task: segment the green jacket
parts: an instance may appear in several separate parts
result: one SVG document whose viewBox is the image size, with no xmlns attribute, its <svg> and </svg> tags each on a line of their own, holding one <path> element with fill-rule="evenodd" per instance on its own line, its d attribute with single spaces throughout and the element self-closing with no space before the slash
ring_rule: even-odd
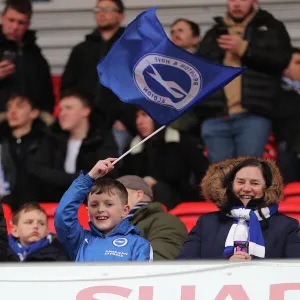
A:
<svg viewBox="0 0 300 300">
<path fill-rule="evenodd" d="M 141 236 L 148 240 L 153 248 L 154 260 L 174 260 L 178 255 L 187 236 L 187 230 L 184 224 L 176 217 L 164 211 L 160 203 L 154 202 L 148 204 L 148 205 L 137 210 L 132 218 L 131 223 L 137 227 L 141 232 Z"/>
</svg>

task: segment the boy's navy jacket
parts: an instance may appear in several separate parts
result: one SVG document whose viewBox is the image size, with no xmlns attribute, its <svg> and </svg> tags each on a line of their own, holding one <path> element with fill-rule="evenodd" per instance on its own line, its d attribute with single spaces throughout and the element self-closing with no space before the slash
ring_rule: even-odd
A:
<svg viewBox="0 0 300 300">
<path fill-rule="evenodd" d="M 90 222 L 90 226 L 91 230 L 84 229 L 80 224 L 78 218 L 78 210 L 88 195 L 94 183 L 89 175 L 81 173 L 66 192 L 62 198 L 57 208 L 55 215 L 55 225 L 57 236 L 73 260 L 82 262 L 99 261 L 152 261 L 153 257 L 152 248 L 149 242 L 139 235 L 139 230 L 135 227 L 126 219 L 122 220 L 114 230 L 106 236 L 100 231 Z"/>
</svg>

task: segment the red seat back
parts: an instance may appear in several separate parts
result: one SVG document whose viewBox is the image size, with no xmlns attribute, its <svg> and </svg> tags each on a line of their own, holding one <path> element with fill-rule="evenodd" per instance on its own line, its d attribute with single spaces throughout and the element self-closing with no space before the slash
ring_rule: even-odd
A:
<svg viewBox="0 0 300 300">
<path fill-rule="evenodd" d="M 297 219 L 300 223 L 300 208 L 299 203 L 298 203 L 294 201 L 285 200 L 285 201 L 280 202 L 279 207 L 279 212 L 284 214 L 288 216 Z"/>
<path fill-rule="evenodd" d="M 55 233 L 56 233 L 55 227 L 54 224 L 54 217 L 56 209 L 58 205 L 58 203 L 40 203 L 40 205 L 46 212 L 48 219 L 48 225 L 50 232 Z M 85 204 L 81 205 L 78 212 L 78 216 L 80 223 L 83 227 L 87 229 L 89 228 L 88 223 L 89 220 L 86 208 Z"/>
<path fill-rule="evenodd" d="M 57 75 L 53 75 L 52 78 L 53 87 L 53 91 L 55 96 L 55 103 L 54 114 L 53 112 L 54 117 L 57 117 L 59 112 L 59 104 L 60 96 L 61 80 L 61 76 Z"/>
<path fill-rule="evenodd" d="M 211 212 L 218 211 L 218 208 L 213 203 L 205 202 L 186 202 L 180 204 L 170 211 L 168 212 L 176 216 L 186 225 L 188 231 L 190 231 L 195 225 L 199 217 L 207 213 Z"/>
<path fill-rule="evenodd" d="M 51 233 L 56 233 L 56 231 L 54 225 L 54 217 L 56 209 L 58 204 L 56 203 L 40 203 L 40 205 L 46 212 L 48 219 L 48 227 Z"/>
<path fill-rule="evenodd" d="M 88 229 L 90 228 L 88 223 L 89 221 L 89 217 L 87 212 L 87 208 L 84 204 L 80 206 L 78 213 L 78 218 L 80 223 L 83 228 Z"/>
<path fill-rule="evenodd" d="M 283 191 L 284 195 L 284 199 L 287 200 L 300 201 L 300 182 L 293 182 L 291 183 L 290 183 L 285 186 Z"/>
<path fill-rule="evenodd" d="M 6 219 L 6 222 L 8 234 L 11 234 L 12 226 L 11 220 L 12 218 L 12 211 L 9 205 L 3 203 L 2 205 L 5 219 Z"/>
</svg>

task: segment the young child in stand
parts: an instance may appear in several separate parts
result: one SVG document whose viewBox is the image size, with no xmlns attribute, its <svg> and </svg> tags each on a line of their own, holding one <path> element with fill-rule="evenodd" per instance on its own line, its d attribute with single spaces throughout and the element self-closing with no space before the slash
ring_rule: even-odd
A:
<svg viewBox="0 0 300 300">
<path fill-rule="evenodd" d="M 88 174 L 81 173 L 66 192 L 59 203 L 55 216 L 55 226 L 58 237 L 69 254 L 74 261 L 82 261 L 86 262 L 95 261 L 152 261 L 153 254 L 150 243 L 139 235 L 140 231 L 124 218 L 129 214 L 128 195 L 126 188 L 119 181 L 112 179 L 100 179 L 114 168 L 112 162 L 117 159 L 111 158 L 103 160 L 99 161 Z M 78 210 L 87 197 L 88 211 L 90 219 L 90 230 L 86 230 L 81 227 L 78 218 Z"/>
<path fill-rule="evenodd" d="M 57 238 L 51 233 L 49 233 L 47 216 L 45 210 L 37 203 L 26 203 L 13 213 L 12 220 L 12 233 L 9 237 L 9 244 L 7 256 L 8 261 L 35 262 L 58 261 L 68 261 L 70 259 Z"/>
</svg>

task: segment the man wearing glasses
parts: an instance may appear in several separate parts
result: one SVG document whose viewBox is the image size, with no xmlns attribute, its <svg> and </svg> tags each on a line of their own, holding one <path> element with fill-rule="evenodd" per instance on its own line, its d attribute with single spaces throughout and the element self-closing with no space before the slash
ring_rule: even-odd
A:
<svg viewBox="0 0 300 300">
<path fill-rule="evenodd" d="M 94 10 L 97 27 L 91 34 L 87 35 L 85 41 L 77 45 L 73 48 L 64 72 L 62 79 L 62 91 L 75 87 L 83 92 L 88 98 L 94 109 L 99 115 L 99 121 L 105 130 L 112 130 L 118 145 L 121 153 L 128 142 L 130 135 L 128 131 L 133 131 L 134 125 L 135 113 L 131 107 L 130 108 L 124 104 L 108 89 L 99 83 L 97 72 L 97 65 L 102 58 L 107 55 L 112 46 L 120 37 L 124 31 L 124 28 L 120 26 L 124 19 L 124 5 L 122 0 L 98 0 Z"/>
<path fill-rule="evenodd" d="M 92 33 L 87 35 L 84 41 L 75 46 L 72 50 L 70 55 L 62 77 L 62 91 L 77 88 L 88 96 L 92 104 L 97 93 L 98 82 L 97 65 L 102 58 L 108 53 L 112 46 L 124 32 L 124 28 L 120 27 L 124 17 L 124 6 L 121 0 L 99 0 L 94 10 L 95 18 L 97 27 L 93 31 Z"/>
</svg>

